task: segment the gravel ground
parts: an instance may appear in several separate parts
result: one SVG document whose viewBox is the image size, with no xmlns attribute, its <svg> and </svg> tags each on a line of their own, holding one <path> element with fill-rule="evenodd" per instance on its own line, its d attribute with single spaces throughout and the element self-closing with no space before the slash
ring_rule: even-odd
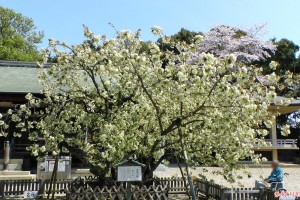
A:
<svg viewBox="0 0 300 200">
<path fill-rule="evenodd" d="M 202 174 L 206 176 L 208 180 L 213 180 L 218 184 L 229 187 L 242 187 L 239 185 L 243 185 L 246 188 L 250 188 L 254 187 L 255 181 L 255 180 L 260 179 L 261 176 L 265 177 L 269 175 L 270 174 L 272 169 L 264 167 L 263 169 L 262 167 L 250 168 L 246 169 L 246 171 L 250 172 L 252 175 L 251 179 L 245 176 L 242 180 L 239 180 L 239 183 L 236 183 L 232 185 L 227 182 L 224 178 L 218 175 L 213 174 L 213 171 L 217 171 L 221 170 L 221 168 L 215 167 L 206 167 L 207 172 L 203 174 L 203 171 L 204 167 L 198 167 L 194 170 L 192 170 L 193 175 L 197 176 L 200 174 Z M 286 173 L 289 173 L 289 176 L 284 178 L 284 187 L 290 191 L 299 192 L 300 192 L 300 169 L 299 165 L 294 167 L 286 167 L 288 168 L 283 167 L 283 171 Z M 164 169 L 159 169 L 155 174 L 160 177 L 169 177 L 176 176 L 181 177 L 180 171 L 178 167 L 174 167 L 171 166 L 167 167 L 162 168 Z M 243 175 L 243 171 L 237 171 L 235 176 L 242 175 Z"/>
</svg>

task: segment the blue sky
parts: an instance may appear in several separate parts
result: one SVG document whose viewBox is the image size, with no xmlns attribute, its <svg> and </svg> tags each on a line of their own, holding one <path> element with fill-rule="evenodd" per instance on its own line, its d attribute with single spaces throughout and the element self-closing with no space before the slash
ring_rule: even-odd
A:
<svg viewBox="0 0 300 200">
<path fill-rule="evenodd" d="M 82 24 L 87 25 L 91 30 L 97 34 L 105 34 L 109 36 L 114 36 L 114 30 L 107 23 L 112 22 L 118 30 L 125 29 L 136 30 L 141 28 L 143 33 L 142 38 L 146 40 L 154 39 L 150 32 L 150 28 L 154 25 L 162 26 L 166 34 L 174 34 L 182 27 L 196 31 L 207 31 L 213 26 L 222 24 L 243 27 L 248 27 L 254 24 L 268 23 L 268 32 L 265 38 L 287 38 L 293 41 L 297 44 L 300 44 L 300 0 L 288 0 L 284 1 L 278 0 L 147 0 L 58 0 L 0 0 L 0 5 L 14 10 L 32 18 L 39 29 L 45 31 L 45 38 L 42 46 L 47 46 L 47 39 L 52 38 L 64 41 L 70 44 L 76 44 L 81 42 L 83 38 L 82 29 Z"/>
</svg>

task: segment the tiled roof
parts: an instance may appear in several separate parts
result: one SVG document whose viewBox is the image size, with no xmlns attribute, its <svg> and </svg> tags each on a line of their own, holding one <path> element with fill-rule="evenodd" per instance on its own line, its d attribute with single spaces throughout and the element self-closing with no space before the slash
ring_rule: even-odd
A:
<svg viewBox="0 0 300 200">
<path fill-rule="evenodd" d="M 40 93 L 41 87 L 38 83 L 38 75 L 39 69 L 36 63 L 31 62 L 27 62 L 5 61 L 0 61 L 0 92 L 24 93 Z M 45 66 L 49 68 L 50 64 Z"/>
</svg>

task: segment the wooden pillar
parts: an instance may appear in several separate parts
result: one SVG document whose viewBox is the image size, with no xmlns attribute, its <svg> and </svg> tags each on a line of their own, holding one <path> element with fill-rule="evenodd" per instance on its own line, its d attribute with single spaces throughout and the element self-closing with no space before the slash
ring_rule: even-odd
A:
<svg viewBox="0 0 300 200">
<path fill-rule="evenodd" d="M 278 150 L 277 149 L 273 149 L 272 152 L 272 159 L 274 160 L 278 160 Z"/>
<path fill-rule="evenodd" d="M 4 159 L 3 166 L 3 170 L 8 170 L 8 166 L 10 157 L 10 148 L 9 141 L 5 141 L 4 146 Z"/>
<path fill-rule="evenodd" d="M 272 147 L 275 149 L 272 149 L 272 160 L 278 160 L 278 150 L 274 148 L 278 147 L 277 146 L 277 132 L 276 117 L 274 117 L 274 119 L 272 121 L 272 126 L 270 130 L 270 137 L 272 141 L 271 144 L 272 142 Z"/>
</svg>

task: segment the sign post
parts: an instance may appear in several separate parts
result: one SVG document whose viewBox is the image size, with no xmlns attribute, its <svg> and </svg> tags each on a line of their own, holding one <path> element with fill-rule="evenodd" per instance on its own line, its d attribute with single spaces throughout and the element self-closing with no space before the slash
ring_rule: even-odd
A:
<svg viewBox="0 0 300 200">
<path fill-rule="evenodd" d="M 141 182 L 142 180 L 142 167 L 146 166 L 145 165 L 136 161 L 134 161 L 131 159 L 127 160 L 126 160 L 116 165 L 117 169 L 117 181 L 120 182 L 126 182 L 126 198 L 127 200 L 131 200 L 131 195 L 132 197 L 131 190 L 131 183 L 134 182 Z"/>
</svg>

